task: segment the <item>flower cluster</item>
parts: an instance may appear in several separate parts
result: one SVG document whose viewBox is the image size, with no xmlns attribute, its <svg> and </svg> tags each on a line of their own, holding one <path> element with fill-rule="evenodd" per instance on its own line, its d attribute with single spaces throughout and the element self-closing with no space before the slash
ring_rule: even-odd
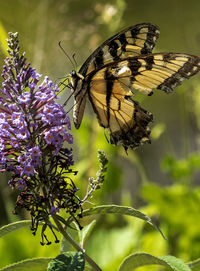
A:
<svg viewBox="0 0 200 271">
<path fill-rule="evenodd" d="M 16 204 L 16 213 L 19 208 L 24 208 L 30 212 L 32 219 L 32 230 L 35 235 L 39 222 L 43 222 L 46 226 L 49 222 L 49 215 L 58 213 L 62 207 L 72 216 L 80 206 L 80 201 L 76 194 L 77 189 L 74 184 L 69 174 L 77 174 L 71 168 L 73 161 L 72 149 L 68 146 L 73 143 L 73 136 L 69 133 L 70 127 L 70 120 L 61 105 L 55 101 L 59 90 L 58 86 L 54 85 L 46 76 L 41 83 L 41 75 L 34 70 L 26 60 L 24 54 L 20 55 L 19 48 L 18 33 L 9 33 L 8 45 L 10 49 L 8 51 L 10 57 L 5 58 L 5 64 L 3 68 L 2 76 L 4 80 L 2 84 L 0 102 L 0 172 L 8 171 L 11 173 L 10 186 L 15 189 L 19 189 L 19 195 Z M 46 238 L 47 243 L 49 243 L 44 233 L 41 238 Z"/>
</svg>

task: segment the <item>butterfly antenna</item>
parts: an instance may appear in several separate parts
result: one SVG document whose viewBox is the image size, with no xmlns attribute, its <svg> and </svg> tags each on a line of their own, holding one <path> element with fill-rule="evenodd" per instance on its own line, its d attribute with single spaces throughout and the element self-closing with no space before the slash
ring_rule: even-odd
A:
<svg viewBox="0 0 200 271">
<path fill-rule="evenodd" d="M 75 70 L 76 68 L 77 63 L 75 66 L 74 63 L 70 57 L 69 56 L 64 49 L 61 44 L 61 41 L 58 42 L 60 43 L 58 43 L 60 48 L 63 52 L 67 58 L 68 58 L 72 65 Z M 73 59 L 74 59 L 74 58 L 73 57 Z M 75 62 L 76 64 L 76 61 Z"/>
</svg>

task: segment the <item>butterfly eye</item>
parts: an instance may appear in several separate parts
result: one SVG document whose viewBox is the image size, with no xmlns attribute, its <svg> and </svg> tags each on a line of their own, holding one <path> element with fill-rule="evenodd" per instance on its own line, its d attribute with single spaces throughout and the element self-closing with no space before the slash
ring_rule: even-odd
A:
<svg viewBox="0 0 200 271">
<path fill-rule="evenodd" d="M 72 70 L 71 74 L 71 78 L 72 77 L 76 78 L 77 76 L 77 74 L 75 70 Z"/>
</svg>

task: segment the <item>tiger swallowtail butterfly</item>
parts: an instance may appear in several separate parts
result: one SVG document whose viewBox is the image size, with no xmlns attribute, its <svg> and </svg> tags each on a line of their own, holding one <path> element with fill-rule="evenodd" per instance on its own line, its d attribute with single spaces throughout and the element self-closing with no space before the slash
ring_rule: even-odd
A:
<svg viewBox="0 0 200 271">
<path fill-rule="evenodd" d="M 118 33 L 107 40 L 92 53 L 78 71 L 73 70 L 70 75 L 72 80 L 69 86 L 72 90 L 75 99 L 73 115 L 74 124 L 77 129 L 80 127 L 84 112 L 87 98 L 89 99 L 96 114 L 99 124 L 104 128 L 108 129 L 111 143 L 115 145 L 121 144 L 126 150 L 129 148 L 133 149 L 143 143 L 150 142 L 150 130 L 149 125 L 153 119 L 153 115 L 141 107 L 138 102 L 132 99 L 134 92 L 138 91 L 151 96 L 153 93 L 152 89 L 158 89 L 170 93 L 186 79 L 188 79 L 197 73 L 200 69 L 200 58 L 197 56 L 179 53 L 151 53 L 160 34 L 158 26 L 148 23 L 141 23 L 127 28 Z"/>
</svg>

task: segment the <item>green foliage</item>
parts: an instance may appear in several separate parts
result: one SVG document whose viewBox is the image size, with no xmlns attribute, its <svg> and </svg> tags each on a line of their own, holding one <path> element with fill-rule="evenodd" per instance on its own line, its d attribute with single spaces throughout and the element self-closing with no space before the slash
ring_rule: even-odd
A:
<svg viewBox="0 0 200 271">
<path fill-rule="evenodd" d="M 78 226 L 77 228 L 79 239 L 79 243 L 82 249 L 84 246 L 84 244 L 86 240 L 86 238 L 88 238 L 92 231 L 95 226 L 96 222 L 96 220 L 93 220 L 92 222 L 84 227 L 82 227 L 84 228 L 80 230 Z"/>
<path fill-rule="evenodd" d="M 133 251 L 137 236 L 135 235 L 136 231 L 132 228 L 128 226 L 121 228 L 114 227 L 111 229 L 102 228 L 100 229 L 96 228 L 96 229 L 91 236 L 87 243 L 86 249 L 88 253 L 98 264 L 104 271 L 117 270 L 119 266 L 123 259 Z"/>
<path fill-rule="evenodd" d="M 51 246 L 41 246 L 40 243 L 41 238 L 40 235 L 33 236 L 31 233 L 29 228 L 30 222 L 24 223 L 24 220 L 21 227 L 24 227 L 26 223 L 26 228 L 19 228 L 20 222 L 17 222 L 15 226 L 13 222 L 12 224 L 7 226 L 9 230 L 9 235 L 8 232 L 0 239 L 0 252 L 1 250 L 0 259 L 0 269 L 10 264 L 19 262 L 26 259 L 45 257 L 54 257 L 59 254 L 59 250 L 60 246 L 57 244 L 51 244 Z M 51 236 L 51 233 L 48 229 L 48 235 Z M 16 227 L 18 229 L 16 232 Z M 10 231 L 13 229 L 13 232 Z M 60 239 L 60 235 L 59 236 Z"/>
<path fill-rule="evenodd" d="M 200 221 L 199 205 L 200 205 L 200 188 L 191 188 L 184 185 L 176 184 L 172 186 L 163 188 L 157 185 L 153 184 L 148 184 L 142 188 L 142 195 L 149 203 L 146 209 L 146 212 L 151 211 L 151 215 L 159 216 L 162 223 L 160 227 L 165 229 L 164 232 L 167 238 L 167 244 L 169 253 L 188 260 L 198 258 L 200 254 L 200 250 L 199 245 L 200 236 L 199 227 L 197 227 L 197 221 Z"/>
<path fill-rule="evenodd" d="M 161 234 L 162 235 L 163 235 L 161 231 L 159 229 L 148 216 L 137 210 L 131 207 L 122 206 L 112 205 L 102 205 L 104 206 L 99 206 L 88 209 L 83 211 L 82 213 L 82 217 L 83 217 L 95 214 L 114 214 L 127 215 L 131 216 L 136 217 L 145 221 L 156 228 Z"/>
<path fill-rule="evenodd" d="M 176 159 L 172 156 L 166 156 L 161 163 L 162 170 L 168 173 L 170 177 L 176 180 L 180 180 L 180 181 L 186 178 L 186 177 L 190 177 L 191 178 L 197 170 L 200 170 L 200 155 L 197 153 L 191 153 L 187 158 L 178 160 Z"/>
<path fill-rule="evenodd" d="M 152 255 L 144 253 L 136 253 L 138 254 L 129 255 L 131 256 L 127 257 L 120 267 L 119 271 L 130 271 L 139 267 L 146 265 L 159 265 L 168 267 L 173 271 L 191 271 L 191 269 L 182 261 L 172 256 L 168 256 L 156 257 Z"/>
<path fill-rule="evenodd" d="M 29 227 L 31 226 L 31 221 L 25 220 L 26 221 L 22 221 L 11 223 L 0 228 L 0 238 L 8 234 L 18 230 L 22 228 Z"/>
<path fill-rule="evenodd" d="M 26 270 L 33 271 L 46 271 L 49 261 L 51 261 L 51 258 L 35 258 L 37 259 L 26 260 L 10 265 L 4 268 L 0 269 L 0 271 L 28 271 Z"/>
<path fill-rule="evenodd" d="M 200 270 L 200 259 L 198 259 L 192 262 L 188 263 L 188 266 L 193 270 L 191 271 L 196 271 Z"/>
<path fill-rule="evenodd" d="M 100 206 L 92 208 L 89 209 L 82 212 L 82 217 L 88 216 L 96 214 L 110 214 L 108 213 L 126 215 L 136 217 L 147 222 L 154 227 L 159 230 L 155 224 L 154 224 L 150 218 L 138 210 L 135 209 L 130 207 L 119 206 L 113 205 L 107 206 L 103 205 L 105 206 Z M 21 230 L 21 228 L 30 226 L 30 221 L 24 221 L 22 222 L 17 222 L 2 228 L 0 231 L 0 233 L 2 237 L 7 234 L 8 235 L 18 230 Z M 95 225 L 93 221 L 91 224 L 87 226 L 81 231 L 78 228 L 79 241 L 82 248 L 84 245 L 84 241 L 91 231 L 91 227 Z M 56 268 L 55 265 L 57 265 L 57 257 L 56 260 L 51 263 L 49 271 L 52 268 Z M 70 259 L 68 257 L 66 260 L 69 266 L 69 262 L 73 261 L 71 254 L 69 255 Z M 124 231 L 125 236 L 127 236 L 128 231 Z M 65 249 L 62 245 L 62 252 Z M 70 223 L 69 219 L 67 223 Z M 72 265 L 75 264 L 74 261 Z M 113 246 L 114 242 L 112 242 Z M 127 242 L 129 239 L 128 237 Z"/>
<path fill-rule="evenodd" d="M 69 252 L 68 253 L 64 253 L 59 255 L 55 258 L 50 261 L 48 265 L 47 271 L 83 271 L 84 269 L 85 262 L 83 254 L 79 252 L 75 253 Z"/>
</svg>

